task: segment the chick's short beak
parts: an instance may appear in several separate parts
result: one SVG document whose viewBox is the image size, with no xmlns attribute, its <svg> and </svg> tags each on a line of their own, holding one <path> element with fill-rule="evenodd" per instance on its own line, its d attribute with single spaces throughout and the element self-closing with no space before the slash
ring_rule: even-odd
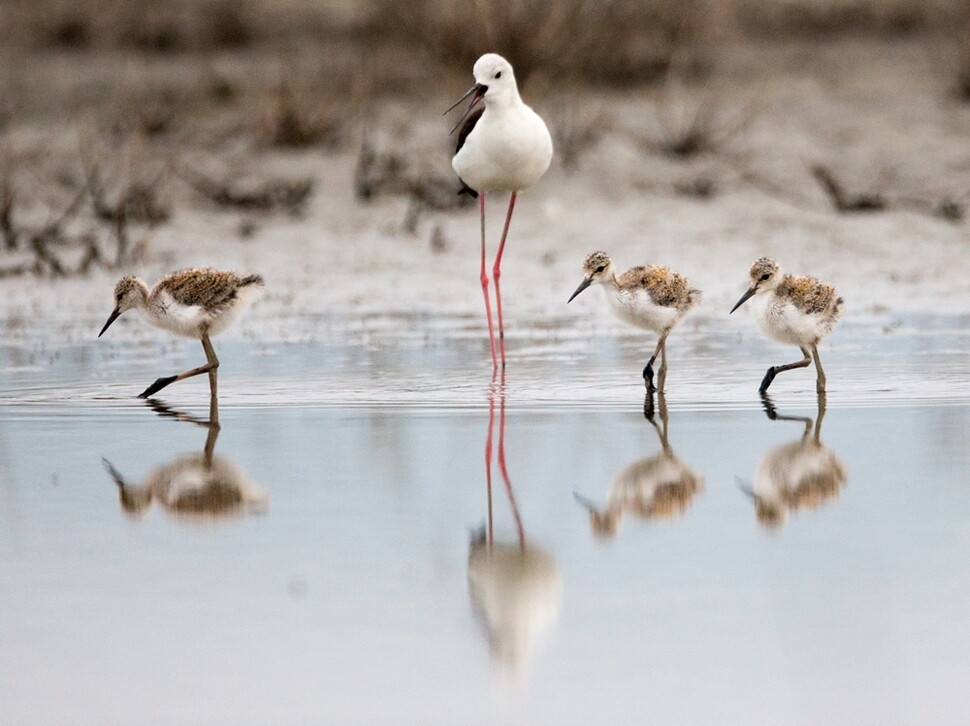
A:
<svg viewBox="0 0 970 726">
<path fill-rule="evenodd" d="M 747 290 L 738 301 L 731 310 L 729 314 L 733 313 L 736 310 L 746 301 L 755 294 L 756 290 L 753 286 Z"/>
<path fill-rule="evenodd" d="M 590 286 L 592 282 L 591 278 L 585 278 L 580 284 L 571 296 L 567 301 L 567 305 L 570 302 L 584 290 Z"/>
<path fill-rule="evenodd" d="M 121 313 L 119 309 L 116 307 L 109 316 L 106 322 L 100 332 L 98 336 L 100 338 L 114 321 L 119 317 Z"/>
</svg>

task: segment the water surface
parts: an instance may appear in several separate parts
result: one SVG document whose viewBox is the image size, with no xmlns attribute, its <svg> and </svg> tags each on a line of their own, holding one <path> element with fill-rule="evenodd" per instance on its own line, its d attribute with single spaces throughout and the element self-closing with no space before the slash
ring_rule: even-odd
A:
<svg viewBox="0 0 970 726">
<path fill-rule="evenodd" d="M 904 321 L 887 333 L 881 324 L 850 326 L 823 353 L 831 383 L 821 427 L 811 372 L 782 373 L 773 386 L 774 420 L 754 392 L 767 364 L 787 362 L 783 348 L 694 328 L 672 345 L 665 419 L 655 401 L 652 422 L 645 417 L 637 339 L 585 338 L 567 329 L 512 342 L 514 360 L 503 385 L 481 367 L 481 340 L 456 336 L 430 341 L 399 336 L 349 347 L 231 343 L 218 347 L 222 360 L 221 431 L 206 428 L 205 382 L 177 384 L 164 393 L 168 411 L 130 398 L 157 376 L 195 365 L 202 354 L 189 344 L 30 349 L 7 346 L 0 355 L 0 704 L 9 723 L 573 723 L 958 724 L 970 719 L 965 689 L 969 648 L 970 552 L 970 392 L 965 373 L 970 344 L 959 319 Z M 170 483 L 214 484 L 179 500 Z"/>
</svg>

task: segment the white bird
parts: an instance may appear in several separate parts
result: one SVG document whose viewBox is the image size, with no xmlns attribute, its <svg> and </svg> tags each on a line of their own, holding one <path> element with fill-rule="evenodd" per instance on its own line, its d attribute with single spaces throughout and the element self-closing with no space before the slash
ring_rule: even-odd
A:
<svg viewBox="0 0 970 726">
<path fill-rule="evenodd" d="M 125 311 L 135 308 L 141 310 L 148 322 L 179 335 L 200 339 L 207 357 L 206 365 L 176 375 L 159 378 L 138 396 L 147 398 L 174 382 L 205 373 L 209 374 L 211 396 L 217 396 L 217 371 L 219 364 L 209 337 L 223 331 L 233 323 L 242 311 L 261 295 L 264 287 L 263 277 L 256 275 L 241 276 L 231 272 L 208 269 L 188 269 L 165 276 L 150 292 L 145 282 L 136 277 L 126 276 L 119 281 L 114 289 L 115 306 L 98 337 Z"/>
<path fill-rule="evenodd" d="M 520 98 L 511 64 L 500 55 L 489 53 L 479 58 L 472 69 L 476 84 L 444 113 L 449 112 L 471 95 L 471 101 L 453 131 L 461 126 L 452 165 L 463 185 L 461 193 L 468 193 L 480 200 L 481 228 L 481 259 L 480 280 L 485 301 L 493 368 L 498 366 L 485 260 L 485 192 L 511 192 L 510 199 L 501 238 L 492 271 L 494 281 L 499 334 L 499 352 L 503 368 L 505 363 L 504 328 L 500 283 L 502 257 L 518 192 L 534 184 L 547 170 L 551 162 L 553 147 L 551 136 L 543 120 Z M 484 108 L 472 113 L 477 104 L 483 100 Z"/>
<path fill-rule="evenodd" d="M 765 393 L 778 373 L 810 365 L 814 359 L 817 375 L 817 393 L 825 393 L 826 380 L 817 348 L 819 341 L 830 332 L 842 314 L 843 299 L 832 285 L 810 277 L 784 274 L 774 260 L 762 256 L 750 268 L 750 286 L 730 311 L 732 313 L 750 298 L 754 297 L 751 307 L 760 328 L 766 336 L 783 343 L 798 345 L 803 355 L 803 359 L 786 365 L 769 367 L 758 390 Z"/>
<path fill-rule="evenodd" d="M 702 301 L 701 291 L 691 287 L 686 278 L 668 267 L 653 265 L 634 267 L 617 277 L 613 261 L 605 252 L 597 251 L 587 255 L 583 265 L 584 279 L 569 299 L 567 304 L 592 284 L 601 285 L 612 312 L 623 321 L 635 327 L 652 331 L 659 334 L 657 345 L 642 373 L 648 391 L 664 391 L 666 372 L 666 339 L 674 327 Z M 656 389 L 653 384 L 653 366 L 658 354 L 662 357 Z"/>
</svg>

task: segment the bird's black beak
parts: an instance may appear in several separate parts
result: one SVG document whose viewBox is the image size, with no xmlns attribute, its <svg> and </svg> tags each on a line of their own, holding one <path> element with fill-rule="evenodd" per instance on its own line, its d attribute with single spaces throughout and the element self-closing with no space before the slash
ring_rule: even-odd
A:
<svg viewBox="0 0 970 726">
<path fill-rule="evenodd" d="M 100 332 L 98 336 L 100 338 L 114 321 L 121 315 L 121 311 L 116 307 L 109 316 L 106 322 Z"/>
<path fill-rule="evenodd" d="M 758 495 L 754 491 L 752 486 L 738 477 L 735 477 L 737 487 L 742 492 L 756 502 L 758 501 Z"/>
<path fill-rule="evenodd" d="M 736 310 L 745 302 L 756 293 L 756 289 L 752 287 L 747 290 L 738 301 L 731 310 L 729 314 L 733 313 Z"/>
<path fill-rule="evenodd" d="M 484 96 L 488 89 L 486 85 L 476 83 L 460 98 L 442 114 L 446 115 L 459 105 L 467 98 L 471 95 L 471 101 L 458 121 L 450 133 L 454 133 L 476 105 Z"/>
<path fill-rule="evenodd" d="M 575 291 L 567 301 L 567 305 L 570 302 L 583 291 L 590 286 L 592 282 L 591 278 L 586 278 L 580 284 Z"/>
<path fill-rule="evenodd" d="M 588 511 L 592 513 L 596 513 L 596 503 L 589 499 L 583 496 L 577 492 L 574 492 L 574 497 L 578 503 L 582 506 Z"/>
</svg>

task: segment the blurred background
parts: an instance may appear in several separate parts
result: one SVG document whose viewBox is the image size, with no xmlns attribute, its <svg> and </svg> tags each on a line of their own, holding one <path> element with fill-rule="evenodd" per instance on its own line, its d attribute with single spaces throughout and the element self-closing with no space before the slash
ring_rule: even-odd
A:
<svg viewBox="0 0 970 726">
<path fill-rule="evenodd" d="M 585 238 L 593 230 L 563 217 L 592 186 L 614 201 L 627 190 L 682 223 L 663 261 L 685 240 L 758 238 L 750 253 L 782 252 L 770 238 L 779 230 L 800 245 L 788 258 L 795 265 L 832 250 L 803 238 L 824 239 L 837 250 L 848 244 L 831 219 L 902 212 L 904 235 L 950 244 L 967 240 L 965 217 L 970 183 L 970 4 L 967 0 L 437 0 L 161 0 L 148 4 L 111 0 L 2 0 L 0 17 L 0 276 L 57 278 L 137 266 L 194 263 L 191 229 L 228 239 L 256 241 L 281 224 L 318 250 L 337 249 L 343 212 L 383 233 L 416 240 L 410 255 L 445 254 L 469 231 L 446 215 L 463 204 L 449 163 L 453 141 L 441 113 L 470 84 L 472 63 L 483 51 L 496 50 L 512 60 L 523 95 L 550 122 L 557 150 L 539 223 Z M 590 242 L 561 254 L 571 235 L 530 252 L 531 273 L 572 274 Z M 869 253 L 873 237 L 892 240 L 894 232 L 878 224 L 849 234 Z M 894 285 L 921 274 L 918 269 L 883 273 Z M 260 261 L 222 250 L 227 263 Z M 949 268 L 946 254 L 933 256 L 941 272 Z M 354 269 L 367 245 L 345 263 Z M 643 222 L 632 218 L 624 229 L 643 229 Z M 696 209 L 708 221 L 690 226 Z M 269 235 L 276 250 L 287 241 Z M 758 213 L 739 219 L 741 207 Z"/>
</svg>

